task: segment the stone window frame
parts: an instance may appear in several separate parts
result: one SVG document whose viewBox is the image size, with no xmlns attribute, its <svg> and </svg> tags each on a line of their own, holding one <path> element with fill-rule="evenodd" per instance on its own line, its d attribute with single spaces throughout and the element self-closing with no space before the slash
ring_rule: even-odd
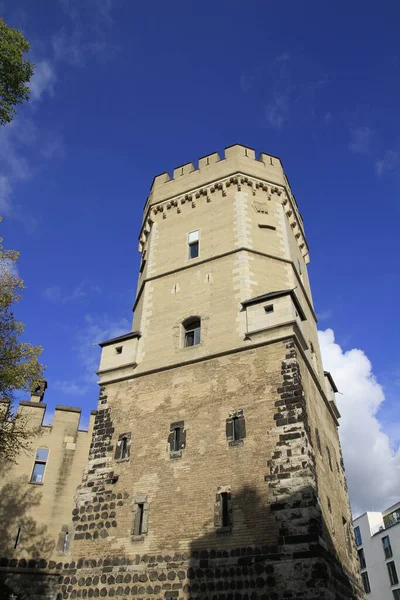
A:
<svg viewBox="0 0 400 600">
<path fill-rule="evenodd" d="M 214 526 L 216 530 L 217 534 L 229 534 L 232 532 L 233 524 L 233 510 L 232 501 L 231 486 L 218 486 L 217 489 L 216 498 L 214 508 Z M 228 524 L 223 525 L 223 496 L 226 495 L 227 499 L 227 504 Z"/>
<path fill-rule="evenodd" d="M 244 440 L 246 437 L 246 423 L 243 408 L 229 411 L 229 415 L 226 421 L 226 436 L 228 443 L 229 447 L 240 447 L 244 445 Z M 238 424 L 235 428 L 235 421 Z"/>
<path fill-rule="evenodd" d="M 186 431 L 184 427 L 184 421 L 178 421 L 170 424 L 170 433 L 168 437 L 169 451 L 169 458 L 174 459 L 181 458 L 184 450 L 186 446 Z M 176 448 L 176 431 L 178 428 L 180 433 L 179 438 L 179 449 Z"/>
<path fill-rule="evenodd" d="M 115 462 L 125 462 L 130 460 L 131 440 L 131 432 L 126 432 L 119 435 L 118 440 L 116 445 L 114 458 Z M 126 440 L 126 455 L 122 457 L 122 452 L 124 448 L 123 440 Z"/>
<path fill-rule="evenodd" d="M 133 542 L 143 542 L 148 532 L 149 506 L 148 498 L 147 494 L 143 494 L 139 493 L 134 497 L 133 512 L 132 527 L 131 536 Z M 141 530 L 139 534 L 139 519 L 141 516 Z M 142 515 L 139 510 L 139 506 L 143 507 Z"/>
</svg>

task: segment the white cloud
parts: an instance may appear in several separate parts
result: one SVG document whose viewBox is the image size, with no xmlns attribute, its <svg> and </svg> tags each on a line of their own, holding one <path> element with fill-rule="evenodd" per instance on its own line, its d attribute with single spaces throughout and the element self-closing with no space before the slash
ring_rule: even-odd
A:
<svg viewBox="0 0 400 600">
<path fill-rule="evenodd" d="M 40 100 L 44 92 L 54 95 L 54 87 L 56 79 L 54 68 L 48 60 L 40 60 L 42 61 L 36 62 L 34 74 L 30 82 L 31 97 L 33 101 Z"/>
<path fill-rule="evenodd" d="M 349 150 L 354 153 L 359 154 L 369 154 L 371 147 L 371 143 L 373 135 L 373 131 L 369 127 L 363 126 L 362 127 L 358 127 L 350 129 L 350 137 Z"/>
<path fill-rule="evenodd" d="M 284 93 L 282 94 L 275 94 L 273 101 L 266 106 L 266 118 L 269 125 L 274 128 L 280 129 L 284 123 L 289 117 L 289 93 Z"/>
<path fill-rule="evenodd" d="M 400 154 L 395 151 L 389 150 L 384 153 L 383 158 L 376 161 L 375 165 L 377 173 L 379 177 L 383 175 L 386 171 L 390 171 L 400 168 Z"/>
<path fill-rule="evenodd" d="M 93 293 L 100 293 L 100 287 L 95 284 L 91 284 L 85 281 L 83 281 L 77 285 L 69 292 L 63 292 L 60 285 L 56 285 L 50 286 L 44 289 L 42 293 L 43 297 L 55 303 L 66 303 L 82 299 L 87 297 Z"/>
<path fill-rule="evenodd" d="M 383 389 L 374 377 L 370 361 L 362 350 L 354 349 L 344 352 L 334 339 L 334 332 L 330 329 L 318 332 L 325 369 L 331 372 L 341 394 L 337 394 L 338 407 L 342 416 L 339 429 L 351 501 L 354 514 L 359 514 L 367 510 L 382 510 L 399 500 L 400 480 L 400 450 L 394 448 L 388 435 L 383 431 L 377 413 L 385 399 Z"/>
</svg>

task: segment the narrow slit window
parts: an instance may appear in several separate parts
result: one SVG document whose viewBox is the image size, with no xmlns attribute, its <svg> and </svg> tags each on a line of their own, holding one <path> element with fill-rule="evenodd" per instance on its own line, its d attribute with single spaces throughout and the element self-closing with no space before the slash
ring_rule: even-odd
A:
<svg viewBox="0 0 400 600">
<path fill-rule="evenodd" d="M 227 527 L 230 525 L 229 512 L 229 495 L 227 492 L 223 492 L 222 494 L 221 492 L 221 517 L 222 527 Z"/>
<path fill-rule="evenodd" d="M 36 452 L 34 465 L 30 481 L 32 483 L 40 484 L 43 483 L 44 475 L 48 457 L 48 449 L 43 448 L 39 448 Z"/>
<path fill-rule="evenodd" d="M 20 540 L 21 531 L 21 527 L 18 527 L 18 530 L 16 536 L 14 545 L 14 549 L 16 549 Z"/>
<path fill-rule="evenodd" d="M 191 259 L 197 258 L 199 255 L 199 230 L 195 230 L 197 231 L 190 232 L 188 235 L 188 258 Z"/>
<path fill-rule="evenodd" d="M 174 432 L 174 451 L 178 451 L 180 450 L 180 446 L 181 428 L 179 427 L 175 427 Z"/>
<path fill-rule="evenodd" d="M 168 439 L 170 458 L 180 458 L 184 449 L 186 445 L 186 432 L 184 428 L 184 421 L 178 421 L 170 424 L 170 433 Z"/>
<path fill-rule="evenodd" d="M 199 318 L 193 318 L 188 320 L 183 324 L 184 332 L 184 347 L 189 347 L 200 344 L 201 322 Z"/>
<path fill-rule="evenodd" d="M 127 437 L 123 437 L 121 441 L 121 459 L 127 458 L 128 456 L 128 439 Z"/>
<path fill-rule="evenodd" d="M 115 455 L 114 457 L 116 461 L 121 461 L 130 459 L 131 439 L 131 432 L 126 432 L 119 435 L 118 440 L 115 447 Z"/>
<path fill-rule="evenodd" d="M 144 507 L 144 503 L 139 503 L 137 504 L 136 525 L 136 529 L 135 534 L 138 535 L 142 535 L 143 531 L 143 523 Z"/>
<path fill-rule="evenodd" d="M 233 420 L 233 440 L 236 441 L 240 439 L 239 428 L 239 420 L 238 416 L 234 416 L 232 422 Z"/>
<path fill-rule="evenodd" d="M 63 552 L 65 553 L 68 551 L 69 547 L 69 534 L 67 530 L 64 535 L 63 548 Z"/>
</svg>

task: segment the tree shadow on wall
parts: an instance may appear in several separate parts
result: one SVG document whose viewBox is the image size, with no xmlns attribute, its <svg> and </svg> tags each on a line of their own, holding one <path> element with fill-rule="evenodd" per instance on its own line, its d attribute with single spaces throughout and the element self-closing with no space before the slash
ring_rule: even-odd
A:
<svg viewBox="0 0 400 600">
<path fill-rule="evenodd" d="M 27 485 L 26 477 L 22 476 L 13 481 L 4 484 L 0 490 L 0 557 L 26 559 L 33 559 L 46 558 L 53 550 L 56 543 L 47 536 L 47 526 L 36 522 L 31 515 L 40 504 L 42 494 L 38 487 L 33 485 Z"/>
<path fill-rule="evenodd" d="M 305 487 L 292 494 L 279 495 L 279 502 L 268 505 L 265 498 L 252 488 L 244 487 L 236 494 L 232 494 L 229 507 L 220 506 L 217 494 L 215 510 L 216 514 L 213 530 L 191 543 L 190 564 L 187 574 L 187 583 L 184 587 L 184 597 L 198 600 L 282 600 L 303 598 L 309 600 L 353 600 L 365 598 L 357 582 L 342 563 L 336 550 L 333 536 L 343 532 L 334 533 L 334 525 L 325 523 L 317 501 L 315 490 L 311 487 Z M 177 599 L 181 594 L 172 587 L 165 595 L 167 600 Z M 221 524 L 222 510 L 229 510 L 225 516 Z M 232 523 L 226 527 L 226 519 Z M 342 516 L 336 518 L 341 522 Z"/>
</svg>

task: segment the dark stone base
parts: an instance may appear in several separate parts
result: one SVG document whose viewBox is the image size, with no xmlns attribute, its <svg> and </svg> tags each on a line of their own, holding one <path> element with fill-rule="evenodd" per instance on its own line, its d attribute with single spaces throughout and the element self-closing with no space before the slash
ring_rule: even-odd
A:
<svg viewBox="0 0 400 600">
<path fill-rule="evenodd" d="M 0 572 L 0 580 L 4 582 L 4 576 L 18 598 L 45 598 L 58 600 L 80 598 L 136 598 L 156 600 L 284 600 L 295 599 L 318 600 L 360 600 L 365 597 L 357 584 L 336 560 L 326 552 L 320 544 L 303 543 L 299 542 L 294 553 L 280 552 L 278 547 L 238 548 L 227 551 L 201 550 L 188 553 L 162 556 L 138 555 L 134 558 L 114 557 L 97 560 L 81 560 L 65 564 L 60 575 L 36 572 L 31 569 L 16 569 L 6 574 Z M 17 585 L 25 595 L 17 592 Z"/>
</svg>

